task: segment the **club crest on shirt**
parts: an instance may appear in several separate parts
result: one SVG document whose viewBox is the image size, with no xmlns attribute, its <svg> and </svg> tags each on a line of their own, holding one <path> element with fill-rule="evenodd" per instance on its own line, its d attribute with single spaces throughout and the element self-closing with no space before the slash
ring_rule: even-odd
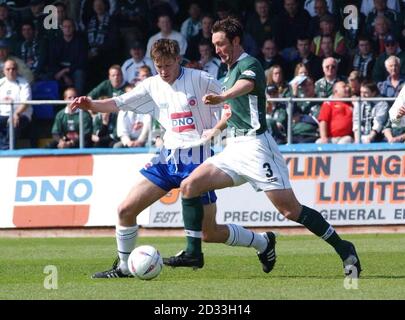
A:
<svg viewBox="0 0 405 320">
<path fill-rule="evenodd" d="M 193 96 L 189 98 L 188 101 L 188 105 L 191 107 L 195 107 L 197 104 L 197 98 L 194 96 Z"/>
</svg>

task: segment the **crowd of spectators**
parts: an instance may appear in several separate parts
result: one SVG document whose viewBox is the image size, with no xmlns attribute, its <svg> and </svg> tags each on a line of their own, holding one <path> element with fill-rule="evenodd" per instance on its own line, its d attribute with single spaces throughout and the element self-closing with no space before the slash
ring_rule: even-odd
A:
<svg viewBox="0 0 405 320">
<path fill-rule="evenodd" d="M 61 99 L 68 100 L 77 95 L 87 95 L 94 99 L 103 99 L 118 95 L 136 86 L 137 82 L 156 73 L 148 51 L 154 41 L 161 38 L 170 38 L 179 42 L 184 66 L 202 69 L 221 81 L 227 71 L 225 65 L 219 60 L 211 43 L 211 27 L 216 20 L 231 15 L 239 16 L 245 27 L 243 43 L 246 52 L 258 58 L 266 72 L 268 98 L 284 97 L 325 98 L 325 102 L 294 102 L 292 124 L 293 142 L 336 143 L 405 142 L 405 129 L 393 127 L 388 118 L 389 103 L 380 101 L 355 103 L 335 101 L 326 101 L 328 97 L 338 98 L 357 97 L 397 97 L 405 80 L 405 1 L 401 0 L 241 0 L 237 1 L 215 0 L 196 1 L 162 0 L 51 0 L 0 1 L 0 100 L 15 100 L 22 101 L 31 99 L 30 85 L 40 82 L 57 82 Z M 146 145 L 149 127 L 153 129 L 152 136 L 160 138 L 160 126 L 148 117 L 125 113 L 121 114 L 85 115 L 85 145 L 97 147 L 136 147 Z M 47 148 L 69 148 L 78 146 L 78 131 L 77 115 L 67 108 L 56 108 Z M 278 144 L 287 143 L 286 134 L 288 130 L 287 104 L 268 101 L 267 121 Z M 31 106 L 15 106 L 14 123 L 18 137 L 31 127 L 36 125 Z M 9 105 L 0 105 L 0 149 L 8 149 Z M 48 14 L 43 12 L 47 4 L 53 4 L 57 9 L 57 28 L 47 26 Z M 349 5 L 357 7 L 357 15 L 350 17 L 345 9 Z M 352 24 L 346 24 L 349 17 Z"/>
</svg>

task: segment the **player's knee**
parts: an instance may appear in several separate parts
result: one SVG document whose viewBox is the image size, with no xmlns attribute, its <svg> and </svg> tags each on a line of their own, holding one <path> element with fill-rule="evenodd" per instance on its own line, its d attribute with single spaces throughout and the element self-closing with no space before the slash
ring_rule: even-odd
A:
<svg viewBox="0 0 405 320">
<path fill-rule="evenodd" d="M 183 197 L 187 198 L 191 198 L 196 197 L 199 195 L 195 182 L 191 179 L 185 179 L 187 180 L 183 180 L 180 186 L 181 194 L 182 192 Z"/>
<path fill-rule="evenodd" d="M 118 207 L 117 214 L 118 212 L 118 217 L 120 221 L 126 220 L 132 217 L 132 213 L 128 206 L 124 205 L 126 204 L 122 204 Z"/>
</svg>

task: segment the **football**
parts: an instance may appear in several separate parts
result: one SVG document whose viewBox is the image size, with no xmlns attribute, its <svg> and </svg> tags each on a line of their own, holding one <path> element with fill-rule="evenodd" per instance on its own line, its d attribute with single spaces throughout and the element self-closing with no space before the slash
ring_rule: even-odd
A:
<svg viewBox="0 0 405 320">
<path fill-rule="evenodd" d="M 132 251 L 128 259 L 128 267 L 132 275 L 133 275 L 143 280 L 149 280 L 157 277 L 160 273 L 163 267 L 163 260 L 158 250 L 152 246 L 148 245 L 144 245 L 136 248 Z"/>
</svg>

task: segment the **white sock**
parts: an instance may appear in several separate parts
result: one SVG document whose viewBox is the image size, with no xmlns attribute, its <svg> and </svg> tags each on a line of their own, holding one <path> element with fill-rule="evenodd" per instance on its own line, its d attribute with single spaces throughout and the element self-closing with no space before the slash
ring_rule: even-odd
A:
<svg viewBox="0 0 405 320">
<path fill-rule="evenodd" d="M 260 254 L 267 248 L 268 242 L 266 238 L 261 234 L 256 233 L 249 230 L 241 226 L 233 224 L 228 224 L 227 226 L 229 230 L 229 237 L 225 243 L 230 246 L 235 246 L 252 247 L 256 249 Z"/>
<path fill-rule="evenodd" d="M 127 265 L 128 257 L 135 247 L 135 243 L 137 238 L 138 230 L 138 225 L 127 227 L 116 225 L 116 233 L 117 249 L 120 260 L 120 264 L 119 267 L 124 274 L 128 274 L 129 270 Z"/>
</svg>

